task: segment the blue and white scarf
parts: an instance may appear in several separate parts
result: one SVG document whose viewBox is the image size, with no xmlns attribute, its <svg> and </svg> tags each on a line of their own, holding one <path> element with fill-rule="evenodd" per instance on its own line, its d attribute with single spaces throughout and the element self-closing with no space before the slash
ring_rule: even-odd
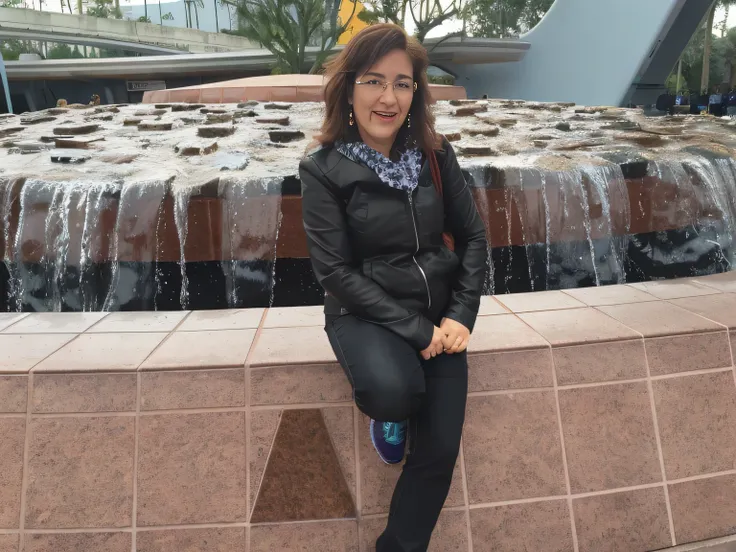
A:
<svg viewBox="0 0 736 552">
<path fill-rule="evenodd" d="M 412 191 L 417 187 L 422 163 L 422 155 L 419 149 L 415 148 L 408 149 L 402 152 L 398 161 L 394 162 L 379 152 L 371 148 L 362 142 L 347 143 L 338 141 L 335 146 L 340 153 L 353 160 L 363 164 L 375 172 L 382 181 L 393 188 L 405 191 Z"/>
</svg>

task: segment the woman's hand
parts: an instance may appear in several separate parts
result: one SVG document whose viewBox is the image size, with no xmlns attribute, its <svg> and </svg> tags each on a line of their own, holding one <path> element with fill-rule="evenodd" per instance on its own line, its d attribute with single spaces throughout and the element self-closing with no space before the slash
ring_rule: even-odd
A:
<svg viewBox="0 0 736 552">
<path fill-rule="evenodd" d="M 444 349 L 445 332 L 439 328 L 435 326 L 432 340 L 429 346 L 420 352 L 421 356 L 425 361 L 442 353 Z"/>
<path fill-rule="evenodd" d="M 447 318 L 443 318 L 440 327 L 443 333 L 443 348 L 445 353 L 450 354 L 462 352 L 466 350 L 470 336 L 470 332 L 468 328 L 462 324 L 452 319 Z"/>
</svg>

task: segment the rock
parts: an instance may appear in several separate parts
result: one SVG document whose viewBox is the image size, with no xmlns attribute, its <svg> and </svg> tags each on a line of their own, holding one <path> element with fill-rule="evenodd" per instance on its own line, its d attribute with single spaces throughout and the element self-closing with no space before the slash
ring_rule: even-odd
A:
<svg viewBox="0 0 736 552">
<path fill-rule="evenodd" d="M 563 108 L 568 108 L 573 107 L 577 104 L 574 102 L 553 102 L 557 105 Z"/>
<path fill-rule="evenodd" d="M 108 114 L 93 115 L 86 118 L 86 120 L 91 121 L 112 121 L 114 117 L 114 114 L 110 113 L 106 113 Z"/>
<path fill-rule="evenodd" d="M 233 114 L 225 112 L 221 113 L 215 113 L 209 112 L 206 116 L 205 124 L 213 124 L 224 123 L 229 122 L 233 120 Z"/>
<path fill-rule="evenodd" d="M 509 117 L 500 117 L 493 115 L 481 114 L 477 114 L 476 117 L 481 120 L 489 124 L 496 125 L 505 128 L 509 128 L 514 126 L 518 123 L 518 119 Z"/>
<path fill-rule="evenodd" d="M 167 109 L 155 109 L 151 110 L 139 110 L 134 113 L 134 116 L 139 117 L 157 117 L 167 113 Z"/>
<path fill-rule="evenodd" d="M 468 128 L 462 130 L 462 133 L 467 134 L 471 136 L 476 136 L 480 135 L 488 137 L 493 137 L 498 136 L 500 132 L 500 128 L 496 126 L 490 126 L 486 127 Z"/>
<path fill-rule="evenodd" d="M 269 132 L 269 136 L 272 142 L 279 143 L 286 143 L 294 141 L 303 139 L 305 136 L 303 132 L 298 130 L 273 130 Z"/>
<path fill-rule="evenodd" d="M 453 106 L 459 106 L 469 104 L 476 104 L 478 100 L 469 99 L 461 100 L 455 99 L 449 101 L 449 104 Z"/>
<path fill-rule="evenodd" d="M 620 121 L 615 121 L 601 126 L 600 128 L 603 130 L 622 130 L 626 131 L 635 130 L 640 130 L 640 124 L 633 121 L 625 120 Z"/>
<path fill-rule="evenodd" d="M 223 114 L 228 113 L 228 110 L 223 108 L 210 108 L 207 107 L 199 109 L 200 113 L 205 114 Z"/>
<path fill-rule="evenodd" d="M 530 102 L 525 105 L 528 109 L 537 110 L 545 110 L 555 112 L 562 112 L 562 107 L 558 103 L 550 102 Z"/>
<path fill-rule="evenodd" d="M 271 110 L 290 110 L 293 104 L 289 103 L 277 102 L 272 102 L 264 105 L 264 109 Z"/>
<path fill-rule="evenodd" d="M 35 153 L 51 149 L 51 145 L 46 143 L 30 141 L 17 142 L 14 149 L 18 150 L 18 153 L 24 154 Z"/>
<path fill-rule="evenodd" d="M 601 108 L 603 109 L 600 113 L 600 119 L 612 120 L 625 119 L 628 113 L 627 110 L 620 108 Z"/>
<path fill-rule="evenodd" d="M 50 115 L 60 115 L 69 113 L 69 109 L 63 108 L 50 108 L 44 111 Z"/>
<path fill-rule="evenodd" d="M 177 112 L 192 111 L 200 109 L 206 106 L 203 104 L 197 104 L 182 103 L 178 104 L 174 104 L 170 107 L 172 112 Z"/>
<path fill-rule="evenodd" d="M 591 115 L 604 112 L 608 109 L 604 107 L 593 107 L 587 106 L 589 107 L 580 107 L 575 109 L 575 114 L 584 114 Z"/>
<path fill-rule="evenodd" d="M 232 135 L 235 131 L 235 127 L 232 125 L 210 125 L 208 126 L 199 127 L 198 130 L 197 135 L 202 138 L 213 138 L 226 137 Z"/>
<path fill-rule="evenodd" d="M 257 113 L 253 110 L 238 110 L 233 113 L 233 119 L 247 118 L 256 117 Z"/>
<path fill-rule="evenodd" d="M 453 114 L 454 116 L 459 117 L 473 116 L 477 113 L 487 111 L 488 107 L 486 104 L 479 104 L 475 105 L 472 105 L 461 107 L 455 110 Z"/>
<path fill-rule="evenodd" d="M 644 147 L 660 147 L 666 143 L 665 139 L 660 135 L 643 133 L 625 133 L 617 136 L 617 139 L 626 140 L 624 141 L 632 142 Z"/>
<path fill-rule="evenodd" d="M 205 122 L 205 118 L 198 114 L 197 115 L 191 116 L 182 116 L 179 120 L 186 124 L 202 124 Z"/>
<path fill-rule="evenodd" d="M 552 145 L 551 149 L 558 151 L 570 151 L 589 148 L 604 145 L 607 143 L 603 140 L 588 139 L 590 140 L 568 141 Z"/>
<path fill-rule="evenodd" d="M 110 105 L 112 106 L 101 106 L 97 107 L 92 111 L 96 114 L 105 113 L 119 113 L 120 109 L 116 106 L 114 105 Z"/>
<path fill-rule="evenodd" d="M 42 112 L 41 113 L 27 116 L 20 119 L 21 124 L 26 125 L 32 125 L 47 122 L 53 121 L 57 119 L 57 117 L 46 114 Z"/>
<path fill-rule="evenodd" d="M 548 141 L 542 140 L 533 140 L 533 145 L 538 148 L 546 148 L 548 145 Z"/>
<path fill-rule="evenodd" d="M 135 126 L 139 125 L 142 121 L 142 119 L 140 118 L 128 118 L 124 119 L 123 124 L 125 126 Z"/>
<path fill-rule="evenodd" d="M 89 155 L 80 153 L 74 150 L 52 150 L 51 155 L 51 161 L 55 163 L 72 164 L 78 164 L 83 163 L 89 159 Z"/>
<path fill-rule="evenodd" d="M 169 122 L 153 121 L 151 122 L 147 121 L 143 121 L 138 124 L 138 129 L 141 131 L 168 131 L 172 130 L 173 122 Z"/>
<path fill-rule="evenodd" d="M 101 125 L 95 124 L 82 124 L 80 125 L 66 125 L 54 128 L 52 132 L 56 135 L 81 135 L 90 134 L 99 130 Z"/>
<path fill-rule="evenodd" d="M 78 138 L 76 137 L 58 137 L 55 141 L 55 147 L 58 149 L 88 149 L 90 144 L 95 142 L 104 140 L 105 139 L 102 137 Z"/>
<path fill-rule="evenodd" d="M 444 134 L 445 138 L 450 142 L 452 142 L 459 141 L 462 137 L 461 133 L 459 132 L 449 132 Z"/>
<path fill-rule="evenodd" d="M 470 156 L 489 156 L 494 155 L 494 152 L 490 146 L 472 145 L 463 145 L 458 147 L 458 151 L 461 155 Z"/>
<path fill-rule="evenodd" d="M 113 154 L 100 157 L 100 161 L 104 163 L 120 165 L 118 164 L 127 164 L 132 162 L 138 158 L 138 154 Z"/>
<path fill-rule="evenodd" d="M 540 135 L 533 135 L 532 138 L 536 140 L 542 140 L 547 141 L 555 139 L 555 136 L 542 134 L 538 134 Z"/>
<path fill-rule="evenodd" d="M 62 138 L 70 139 L 75 137 L 70 135 L 68 136 L 52 136 L 44 135 L 39 137 L 39 140 L 44 143 L 55 143 L 56 140 Z"/>
<path fill-rule="evenodd" d="M 248 101 L 242 102 L 237 104 L 237 108 L 240 109 L 253 107 L 259 105 L 259 102 L 254 100 L 250 100 Z"/>
<path fill-rule="evenodd" d="M 18 133 L 23 131 L 27 128 L 25 127 L 7 127 L 9 128 L 4 128 L 0 129 L 0 138 L 4 138 Z"/>
<path fill-rule="evenodd" d="M 195 142 L 178 144 L 173 150 L 183 156 L 195 156 L 208 155 L 218 150 L 218 143 L 215 141 L 210 141 L 206 142 Z"/>
<path fill-rule="evenodd" d="M 275 124 L 285 126 L 289 124 L 290 120 L 288 116 L 282 117 L 260 117 L 255 119 L 256 123 L 267 124 Z"/>
<path fill-rule="evenodd" d="M 640 128 L 641 132 L 663 136 L 673 136 L 680 135 L 684 129 L 684 125 L 667 125 L 669 126 L 657 127 L 652 127 L 648 126 Z"/>
<path fill-rule="evenodd" d="M 563 121 L 559 122 L 555 125 L 555 129 L 562 131 L 567 132 L 571 131 L 571 127 L 569 122 Z"/>
<path fill-rule="evenodd" d="M 212 165 L 218 168 L 222 171 L 239 170 L 243 170 L 249 165 L 249 157 L 247 153 L 240 151 L 231 151 L 229 152 L 219 152 L 214 155 L 212 159 Z"/>
<path fill-rule="evenodd" d="M 174 104 L 168 103 L 165 103 L 161 104 L 154 104 L 154 108 L 157 109 L 168 109 L 172 108 Z"/>
</svg>

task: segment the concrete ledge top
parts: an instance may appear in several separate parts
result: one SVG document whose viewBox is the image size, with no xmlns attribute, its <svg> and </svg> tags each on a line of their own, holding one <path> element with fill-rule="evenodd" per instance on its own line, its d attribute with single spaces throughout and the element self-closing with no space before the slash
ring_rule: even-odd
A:
<svg viewBox="0 0 736 552">
<path fill-rule="evenodd" d="M 211 311 L 51 313 L 0 313 L 0 374 L 14 374 L 50 372 L 117 372 L 161 370 L 334 364 L 336 360 L 324 334 L 322 307 L 264 308 Z M 602 287 L 482 297 L 479 315 L 469 349 L 470 355 L 531 351 L 630 341 L 704 335 L 703 339 L 728 336 L 727 331 L 736 329 L 736 272 L 703 277 Z"/>
</svg>

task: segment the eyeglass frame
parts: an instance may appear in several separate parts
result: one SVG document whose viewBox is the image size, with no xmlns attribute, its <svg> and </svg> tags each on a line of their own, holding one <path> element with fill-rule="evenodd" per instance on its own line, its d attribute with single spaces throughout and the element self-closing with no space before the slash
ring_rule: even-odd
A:
<svg viewBox="0 0 736 552">
<path fill-rule="evenodd" d="M 376 80 L 380 83 L 383 83 L 381 95 L 387 90 L 389 84 L 394 85 L 400 82 L 405 82 L 405 79 L 398 80 L 394 81 L 383 81 L 380 79 L 374 78 L 370 80 Z M 362 85 L 364 86 L 369 84 L 369 82 L 359 80 L 355 80 L 354 84 L 361 86 Z M 412 94 L 418 90 L 418 85 L 417 81 L 412 81 L 413 85 Z M 392 85 L 393 92 L 396 93 L 397 89 Z"/>
</svg>

